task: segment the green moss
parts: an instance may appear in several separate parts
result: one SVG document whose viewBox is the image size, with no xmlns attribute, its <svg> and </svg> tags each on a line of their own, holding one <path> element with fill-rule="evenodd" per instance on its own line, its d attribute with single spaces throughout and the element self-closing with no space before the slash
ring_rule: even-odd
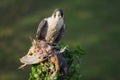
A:
<svg viewBox="0 0 120 80">
<path fill-rule="evenodd" d="M 72 74 L 74 74 L 75 73 L 79 75 L 80 75 L 80 70 L 79 72 L 80 68 L 80 64 L 79 60 L 80 62 L 80 58 L 79 56 L 83 55 L 85 53 L 80 47 L 76 47 L 78 48 L 71 50 L 73 49 L 69 50 L 68 48 L 62 53 L 61 53 L 64 57 L 68 65 L 69 71 L 68 75 L 64 75 L 64 71 L 63 73 L 61 70 L 57 72 L 55 72 L 55 65 L 48 60 L 45 61 L 38 64 L 36 64 L 31 67 L 31 71 L 30 75 L 29 80 L 52 80 L 50 79 L 54 80 L 58 80 L 59 77 L 59 80 L 68 80 L 72 79 L 73 76 L 76 76 Z M 59 44 L 59 46 L 58 50 L 59 50 L 65 47 L 67 45 L 61 44 Z M 62 76 L 60 75 L 63 74 Z M 77 66 L 74 66 L 75 65 Z"/>
</svg>

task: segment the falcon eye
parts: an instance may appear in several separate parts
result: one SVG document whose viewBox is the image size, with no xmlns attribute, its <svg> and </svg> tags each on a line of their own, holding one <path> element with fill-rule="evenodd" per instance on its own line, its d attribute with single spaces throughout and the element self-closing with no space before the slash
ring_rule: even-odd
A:
<svg viewBox="0 0 120 80">
<path fill-rule="evenodd" d="M 56 17 L 56 14 L 54 14 L 54 17 Z"/>
</svg>

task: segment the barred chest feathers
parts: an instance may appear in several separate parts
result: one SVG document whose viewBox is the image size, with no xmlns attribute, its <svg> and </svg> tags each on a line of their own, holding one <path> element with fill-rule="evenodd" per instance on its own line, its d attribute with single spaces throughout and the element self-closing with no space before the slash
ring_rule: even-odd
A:
<svg viewBox="0 0 120 80">
<path fill-rule="evenodd" d="M 64 22 L 63 18 L 59 19 L 55 18 L 57 19 L 53 18 L 49 18 L 47 19 L 48 23 L 48 31 L 46 32 L 53 31 L 59 31 L 61 28 Z"/>
<path fill-rule="evenodd" d="M 61 19 L 55 18 L 51 18 L 51 17 L 47 19 L 47 21 L 48 25 L 47 23 L 48 27 L 45 39 L 47 40 L 45 41 L 52 42 L 57 38 L 57 37 L 60 31 L 61 27 L 62 27 L 64 22 L 62 17 Z"/>
</svg>

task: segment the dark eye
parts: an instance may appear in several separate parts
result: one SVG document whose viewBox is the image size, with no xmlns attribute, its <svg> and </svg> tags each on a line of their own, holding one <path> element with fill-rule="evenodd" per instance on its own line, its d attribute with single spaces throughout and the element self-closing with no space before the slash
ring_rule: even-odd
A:
<svg viewBox="0 0 120 80">
<path fill-rule="evenodd" d="M 54 17 L 56 17 L 56 14 L 54 14 Z"/>
</svg>

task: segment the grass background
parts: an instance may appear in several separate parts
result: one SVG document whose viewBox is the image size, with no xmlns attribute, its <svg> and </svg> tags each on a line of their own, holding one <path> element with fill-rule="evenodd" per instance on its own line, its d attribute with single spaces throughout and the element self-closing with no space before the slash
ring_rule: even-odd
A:
<svg viewBox="0 0 120 80">
<path fill-rule="evenodd" d="M 56 1 L 48 0 L 0 0 L 0 80 L 27 80 L 29 75 L 28 76 L 29 70 L 27 69 L 23 70 L 19 70 L 17 69 L 20 65 L 19 58 L 26 54 L 28 49 L 31 45 L 30 43 L 29 36 L 31 36 L 35 38 L 35 34 L 39 23 L 44 17 L 47 17 L 51 15 L 54 9 L 59 8 L 63 9 L 65 16 L 65 22 L 67 26 L 66 32 L 64 37 L 61 42 L 67 43 L 70 47 L 74 47 L 80 45 L 82 49 L 84 49 L 87 53 L 82 58 L 81 71 L 80 69 L 81 75 L 81 80 L 120 80 L 120 62 L 119 64 L 120 58 L 120 51 L 119 47 L 120 43 L 120 15 L 119 17 L 120 11 L 120 4 L 119 6 L 120 1 L 118 0 L 65 0 L 54 0 Z M 78 75 L 74 74 L 72 74 L 76 76 Z"/>
</svg>

